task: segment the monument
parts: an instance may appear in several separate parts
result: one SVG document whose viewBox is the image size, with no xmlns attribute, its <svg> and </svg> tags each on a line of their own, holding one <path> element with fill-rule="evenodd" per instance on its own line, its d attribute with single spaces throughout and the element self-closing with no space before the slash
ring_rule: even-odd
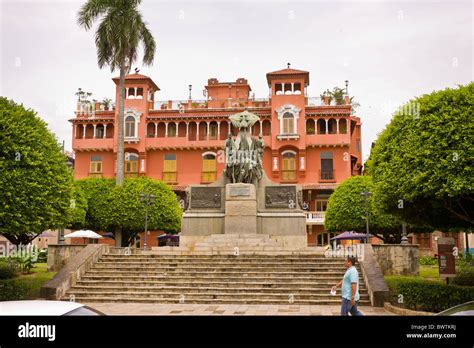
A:
<svg viewBox="0 0 474 348">
<path fill-rule="evenodd" d="M 305 215 L 302 209 L 302 195 L 301 186 L 288 184 L 283 185 L 271 182 L 266 175 L 263 166 L 263 154 L 265 145 L 261 133 L 256 139 L 250 135 L 250 128 L 259 120 L 258 116 L 246 110 L 228 117 L 233 126 L 239 129 L 239 133 L 234 140 L 230 133 L 224 147 L 226 165 L 223 173 L 214 183 L 207 185 L 191 185 L 187 190 L 185 210 L 183 214 L 180 246 L 192 249 L 206 241 L 212 244 L 212 238 L 221 235 L 228 235 L 226 240 L 231 242 L 233 234 L 236 238 L 244 238 L 258 242 L 258 236 L 268 236 L 270 240 L 270 245 L 284 249 L 301 249 L 307 247 L 305 224 Z"/>
</svg>

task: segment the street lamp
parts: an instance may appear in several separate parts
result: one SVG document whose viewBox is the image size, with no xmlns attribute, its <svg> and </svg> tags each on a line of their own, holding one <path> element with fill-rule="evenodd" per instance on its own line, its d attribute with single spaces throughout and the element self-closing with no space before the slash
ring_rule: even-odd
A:
<svg viewBox="0 0 474 348">
<path fill-rule="evenodd" d="M 155 202 L 155 195 L 153 194 L 146 194 L 142 193 L 141 195 L 140 193 L 140 201 L 145 204 L 145 225 L 144 238 L 143 249 L 146 250 L 147 246 L 147 236 L 148 230 L 147 232 L 148 226 L 148 209 L 149 205 L 153 205 Z"/>
<path fill-rule="evenodd" d="M 370 195 L 371 197 L 372 193 L 366 190 L 365 190 L 360 193 L 361 201 L 363 200 L 365 201 L 366 215 L 366 243 L 368 243 L 369 233 L 369 218 L 368 214 L 369 210 L 369 204 L 368 206 Z"/>
</svg>

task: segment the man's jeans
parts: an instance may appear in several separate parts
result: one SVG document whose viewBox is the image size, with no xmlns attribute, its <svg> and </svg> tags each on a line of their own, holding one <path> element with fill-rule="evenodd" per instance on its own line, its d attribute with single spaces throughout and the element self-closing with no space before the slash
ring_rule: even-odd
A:
<svg viewBox="0 0 474 348">
<path fill-rule="evenodd" d="M 356 301 L 355 305 L 352 305 L 350 300 L 343 298 L 342 297 L 341 312 L 341 316 L 348 316 L 348 312 L 349 313 L 353 316 L 363 316 L 363 315 L 359 310 L 358 312 L 357 306 L 359 301 Z"/>
</svg>

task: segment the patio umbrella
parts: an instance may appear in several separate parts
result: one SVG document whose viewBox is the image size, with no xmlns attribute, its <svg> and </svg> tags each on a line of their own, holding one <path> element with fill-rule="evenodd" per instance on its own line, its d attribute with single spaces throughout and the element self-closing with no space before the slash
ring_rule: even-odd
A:
<svg viewBox="0 0 474 348">
<path fill-rule="evenodd" d="M 115 239 L 114 233 L 110 232 L 106 232 L 108 233 L 104 233 L 102 236 L 102 237 L 107 238 Z"/>
<path fill-rule="evenodd" d="M 98 234 L 93 231 L 89 230 L 80 230 L 73 232 L 64 236 L 64 238 L 84 238 L 84 243 L 86 238 L 91 239 L 99 239 L 103 238 L 102 236 Z"/>
<path fill-rule="evenodd" d="M 42 233 L 37 237 L 46 238 L 54 237 L 54 236 L 45 232 Z"/>
<path fill-rule="evenodd" d="M 331 237 L 331 241 L 336 240 L 359 240 L 366 239 L 367 237 L 367 235 L 363 233 L 359 233 L 352 231 L 346 231 L 332 238 Z M 371 233 L 370 235 L 369 233 L 369 238 L 372 237 Z"/>
</svg>

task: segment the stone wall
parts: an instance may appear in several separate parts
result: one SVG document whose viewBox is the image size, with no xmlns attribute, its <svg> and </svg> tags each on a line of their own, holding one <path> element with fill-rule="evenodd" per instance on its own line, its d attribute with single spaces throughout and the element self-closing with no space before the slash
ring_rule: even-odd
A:
<svg viewBox="0 0 474 348">
<path fill-rule="evenodd" d="M 76 245 L 61 244 L 57 245 L 48 245 L 48 252 L 47 263 L 48 271 L 56 272 L 63 268 L 68 261 L 86 247 L 86 245 Z"/>
<path fill-rule="evenodd" d="M 376 258 L 373 246 L 369 244 L 363 244 L 363 248 L 362 250 L 363 254 L 359 261 L 362 271 L 365 284 L 366 284 L 372 306 L 379 307 L 383 307 L 385 302 L 389 301 L 389 288 L 385 282 L 383 273 Z"/>
<path fill-rule="evenodd" d="M 419 254 L 418 245 L 402 245 L 398 244 L 396 245 L 383 244 L 379 245 L 373 245 L 374 254 L 384 275 L 394 275 L 415 276 L 419 276 Z"/>
</svg>

